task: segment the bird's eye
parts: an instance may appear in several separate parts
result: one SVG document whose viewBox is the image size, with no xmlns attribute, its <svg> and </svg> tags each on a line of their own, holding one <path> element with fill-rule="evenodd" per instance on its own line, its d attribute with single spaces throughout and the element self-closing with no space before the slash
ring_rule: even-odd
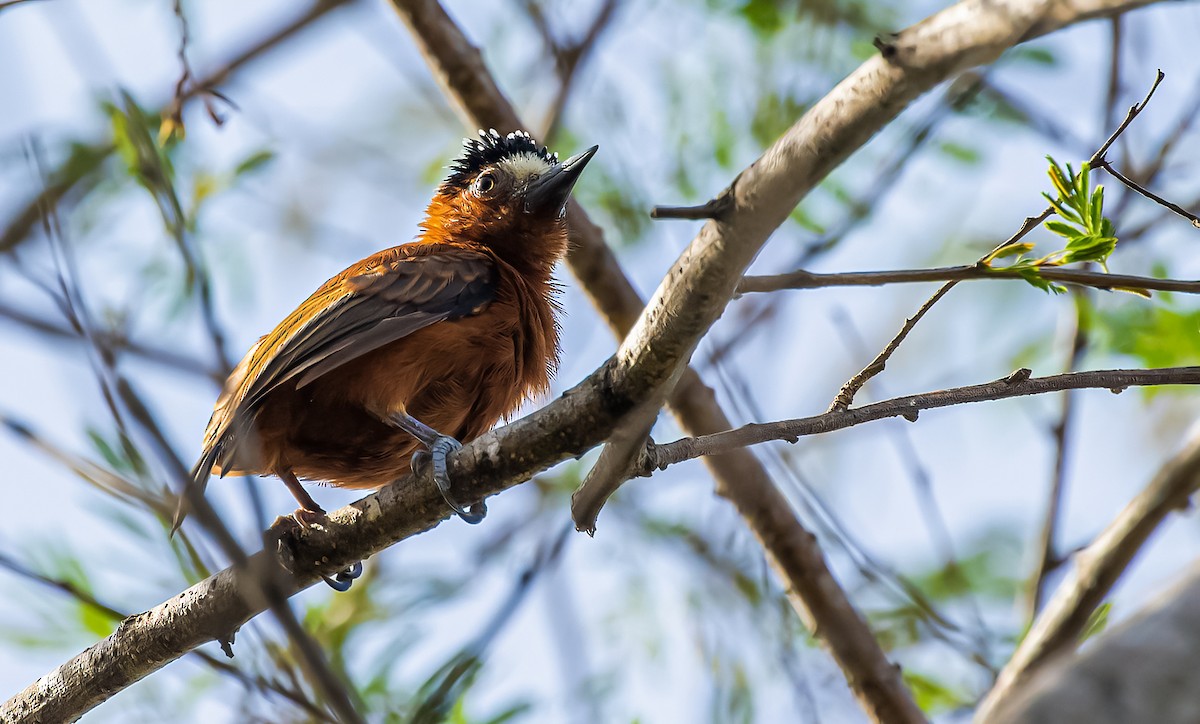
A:
<svg viewBox="0 0 1200 724">
<path fill-rule="evenodd" d="M 490 173 L 482 173 L 477 179 L 475 184 L 476 188 L 476 193 L 480 195 L 490 192 L 495 186 L 495 177 Z"/>
</svg>

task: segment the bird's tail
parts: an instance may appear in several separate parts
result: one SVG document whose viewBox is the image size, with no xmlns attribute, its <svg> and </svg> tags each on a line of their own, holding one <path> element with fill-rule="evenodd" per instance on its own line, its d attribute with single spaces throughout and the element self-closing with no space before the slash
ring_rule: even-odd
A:
<svg viewBox="0 0 1200 724">
<path fill-rule="evenodd" d="M 173 535 L 180 527 L 189 511 L 188 501 L 191 495 L 203 496 L 206 486 L 219 453 L 217 446 L 213 446 L 204 452 L 191 471 L 191 478 L 186 484 L 185 489 L 181 491 L 169 534 Z"/>
</svg>

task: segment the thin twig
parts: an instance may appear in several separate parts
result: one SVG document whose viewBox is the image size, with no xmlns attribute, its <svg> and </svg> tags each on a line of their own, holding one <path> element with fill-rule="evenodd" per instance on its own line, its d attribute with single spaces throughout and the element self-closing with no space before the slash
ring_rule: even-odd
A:
<svg viewBox="0 0 1200 724">
<path fill-rule="evenodd" d="M 111 142 L 91 143 L 84 157 L 84 163 L 73 176 L 64 176 L 65 166 L 50 175 L 53 182 L 29 200 L 8 222 L 0 236 L 0 251 L 10 250 L 26 239 L 39 221 L 39 210 L 62 200 L 83 181 L 92 179 L 94 171 L 116 150 Z M 185 95 L 189 100 L 204 92 L 210 92 L 227 81 L 233 74 L 251 62 L 260 58 L 311 25 L 331 11 L 355 0 L 317 0 L 310 7 L 276 30 L 235 55 L 189 88 Z"/>
<path fill-rule="evenodd" d="M 925 269 L 831 273 L 816 273 L 802 270 L 776 275 L 750 276 L 744 277 L 738 289 L 739 294 L 852 286 L 878 286 L 907 283 L 994 280 L 1025 280 L 1018 272 L 1000 267 L 989 267 L 976 264 Z M 1055 267 L 1038 268 L 1038 275 L 1047 281 L 1109 291 L 1116 290 L 1146 292 L 1155 291 L 1200 294 L 1200 280 L 1177 280 Z"/>
<path fill-rule="evenodd" d="M 184 126 L 182 116 L 184 103 L 187 97 L 186 88 L 188 82 L 193 76 L 187 53 L 190 38 L 189 25 L 183 9 L 182 0 L 173 0 L 173 11 L 177 18 L 180 32 L 179 45 L 177 55 L 180 65 L 180 76 L 175 86 L 174 95 L 171 101 L 162 112 L 164 134 L 160 133 L 160 142 L 177 131 L 182 132 Z"/>
<path fill-rule="evenodd" d="M 828 409 L 831 411 L 844 410 L 849 407 L 857 393 L 866 382 L 883 371 L 887 361 L 926 313 L 959 282 L 951 281 L 944 284 L 926 300 L 913 316 L 907 318 L 901 329 L 875 358 L 865 367 L 844 383 Z"/>
<path fill-rule="evenodd" d="M 1074 389 L 1107 389 L 1116 393 L 1133 386 L 1200 385 L 1200 367 L 1172 367 L 1140 370 L 1113 369 L 1070 373 L 1034 378 L 1024 369 L 992 382 L 900 397 L 844 410 L 832 410 L 816 416 L 766 423 L 753 423 L 730 431 L 656 444 L 647 450 L 640 463 L 639 475 L 649 475 L 654 471 L 704 455 L 720 454 L 738 448 L 778 440 L 796 442 L 800 437 L 826 433 L 881 419 L 901 417 L 914 422 L 921 411 L 964 404 L 1013 398 Z"/>
<path fill-rule="evenodd" d="M 1122 174 L 1106 160 L 1102 158 L 1094 163 L 1092 167 L 1102 168 L 1130 189 L 1181 216 L 1189 220 L 1195 228 L 1200 228 L 1200 217 L 1157 195 Z"/>
<path fill-rule="evenodd" d="M 30 2 L 34 0 L 6 0 L 0 3 L 0 12 L 14 6 Z"/>
<path fill-rule="evenodd" d="M 830 405 L 830 411 L 847 409 L 852 403 L 855 395 L 867 381 L 884 370 L 887 361 L 929 309 L 948 293 L 959 282 L 949 281 L 939 288 L 903 326 L 888 344 L 870 363 L 843 385 Z M 1142 102 L 1131 107 L 1122 123 L 1093 155 L 1089 161 L 1089 166 L 1095 166 L 1103 160 L 1104 154 L 1146 106 L 1164 77 L 1160 69 L 1155 80 Z M 1026 218 L 1020 229 L 1013 235 L 977 261 L 977 265 L 984 265 L 1001 249 L 1017 242 L 1038 225 L 1055 213 L 1054 206 L 1048 206 L 1039 216 Z"/>
<path fill-rule="evenodd" d="M 1165 136 L 1152 160 L 1143 168 L 1138 169 L 1136 173 L 1130 173 L 1130 178 L 1136 178 L 1141 185 L 1150 186 L 1158 179 L 1179 142 L 1185 138 L 1200 114 L 1200 89 L 1193 94 L 1192 102 L 1183 108 L 1176 126 Z M 1124 193 L 1118 201 L 1112 213 L 1112 217 L 1115 221 L 1121 217 L 1132 196 Z M 1136 232 L 1123 229 L 1122 240 L 1124 243 L 1145 231 Z M 1197 206 L 1196 202 L 1184 206 Z"/>
<path fill-rule="evenodd" d="M 1130 107 L 1123 121 L 1089 160 L 1089 166 L 1094 167 L 1103 159 L 1111 146 L 1129 126 L 1132 122 L 1145 108 L 1165 77 L 1164 73 L 1159 68 L 1156 72 L 1156 78 L 1146 95 L 1140 103 L 1136 103 Z"/>
<path fill-rule="evenodd" d="M 553 57 L 559 82 L 559 88 L 540 126 L 540 137 L 547 145 L 555 140 L 562 117 L 580 71 L 594 50 L 601 35 L 611 25 L 618 4 L 617 0 L 605 0 L 588 29 L 579 40 L 569 43 L 560 42 L 551 30 L 542 6 L 533 0 L 526 0 L 524 4 L 525 10 Z"/>
<path fill-rule="evenodd" d="M 844 410 L 851 405 L 856 394 L 866 382 L 884 370 L 888 360 L 924 315 L 957 284 L 958 280 L 951 280 L 942 285 L 930 298 L 926 300 L 914 315 L 906 320 L 901 329 L 869 364 L 857 373 L 842 386 L 829 407 L 829 411 Z M 1003 247 L 1016 243 L 1055 212 L 1053 207 L 1048 207 L 1036 217 L 1027 217 L 1015 233 L 978 261 L 975 266 L 983 266 L 985 261 Z"/>
<path fill-rule="evenodd" d="M 718 219 L 729 207 L 729 201 L 724 196 L 710 200 L 701 205 L 693 206 L 654 206 L 650 212 L 650 217 L 656 219 L 674 219 L 693 220 Z"/>
<path fill-rule="evenodd" d="M 219 384 L 224 380 L 225 375 L 190 356 L 164 347 L 153 346 L 131 339 L 124 333 L 114 330 L 95 330 L 95 335 L 103 346 L 112 350 L 125 352 L 170 369 L 207 378 Z M 0 317 L 51 338 L 57 338 L 66 341 L 80 341 L 77 332 L 65 324 L 0 301 Z"/>
</svg>

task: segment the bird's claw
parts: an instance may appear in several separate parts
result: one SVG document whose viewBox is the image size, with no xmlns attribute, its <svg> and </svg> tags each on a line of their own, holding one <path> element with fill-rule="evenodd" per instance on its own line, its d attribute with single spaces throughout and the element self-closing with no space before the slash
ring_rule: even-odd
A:
<svg viewBox="0 0 1200 724">
<path fill-rule="evenodd" d="M 459 450 L 463 447 L 455 438 L 439 434 L 428 446 L 428 451 L 418 451 L 413 454 L 411 465 L 414 473 L 422 476 L 427 468 L 432 468 L 432 476 L 445 501 L 463 521 L 469 524 L 477 524 L 483 520 L 487 511 L 485 502 L 481 501 L 467 509 L 457 502 L 451 493 L 451 485 L 448 470 L 447 456 L 451 453 Z"/>
<path fill-rule="evenodd" d="M 318 527 L 322 527 L 324 523 L 328 520 L 326 512 L 322 509 L 313 510 L 306 508 L 299 508 L 290 515 L 303 529 Z"/>
<path fill-rule="evenodd" d="M 363 563 L 359 561 L 334 575 L 332 578 L 323 574 L 322 577 L 326 584 L 338 592 L 343 592 L 348 591 L 354 581 L 362 575 L 363 569 Z"/>
</svg>

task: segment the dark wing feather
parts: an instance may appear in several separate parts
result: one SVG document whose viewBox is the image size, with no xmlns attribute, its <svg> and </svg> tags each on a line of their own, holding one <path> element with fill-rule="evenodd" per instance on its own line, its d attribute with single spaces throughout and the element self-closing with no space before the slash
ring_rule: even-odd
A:
<svg viewBox="0 0 1200 724">
<path fill-rule="evenodd" d="M 356 358 L 435 323 L 479 313 L 494 298 L 496 282 L 493 261 L 485 254 L 456 247 L 424 245 L 406 245 L 383 252 L 350 268 L 329 281 L 251 349 L 231 375 L 217 404 L 205 435 L 205 451 L 222 448 L 216 462 L 226 469 L 236 446 L 236 427 L 248 423 L 257 407 L 270 392 L 294 378 L 300 388 Z"/>
</svg>

